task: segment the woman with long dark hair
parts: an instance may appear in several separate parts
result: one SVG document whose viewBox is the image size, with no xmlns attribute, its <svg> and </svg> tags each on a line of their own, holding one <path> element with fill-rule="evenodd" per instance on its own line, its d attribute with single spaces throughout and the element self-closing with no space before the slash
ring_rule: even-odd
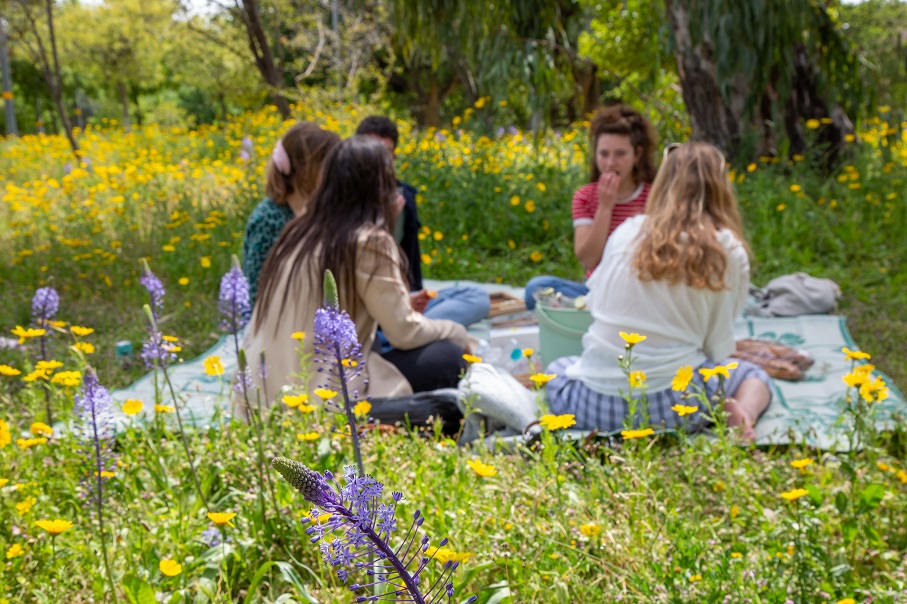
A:
<svg viewBox="0 0 907 604">
<path fill-rule="evenodd" d="M 255 371 L 262 351 L 266 351 L 266 392 L 273 397 L 301 371 L 301 360 L 314 351 L 312 332 L 315 312 L 323 303 L 323 280 L 326 269 L 332 271 L 338 283 L 340 306 L 352 317 L 363 353 L 364 367 L 352 387 L 361 397 L 389 397 L 455 386 L 466 363 L 461 358 L 468 341 L 465 327 L 452 321 L 428 319 L 413 309 L 406 279 L 405 262 L 392 232 L 400 207 L 392 156 L 381 142 L 369 137 L 355 136 L 340 143 L 326 159 L 319 188 L 314 193 L 307 212 L 288 224 L 266 261 L 261 276 L 259 296 L 244 343 L 254 379 L 262 386 L 261 371 Z M 378 324 L 395 350 L 383 354 L 373 349 Z M 309 377 L 309 390 L 320 380 L 313 366 L 303 368 Z M 294 332 L 307 332 L 301 344 L 291 337 Z"/>
</svg>

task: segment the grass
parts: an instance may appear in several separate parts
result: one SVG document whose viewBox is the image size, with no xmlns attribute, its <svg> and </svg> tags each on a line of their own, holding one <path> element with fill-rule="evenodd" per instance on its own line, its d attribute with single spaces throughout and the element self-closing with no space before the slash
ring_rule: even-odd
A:
<svg viewBox="0 0 907 604">
<path fill-rule="evenodd" d="M 599 601 L 664 602 L 904 601 L 907 571 L 905 427 L 901 425 L 857 454 L 822 453 L 796 446 L 764 451 L 738 447 L 728 438 L 688 440 L 664 435 L 626 442 L 571 445 L 546 432 L 544 449 L 510 456 L 458 448 L 439 435 L 366 433 L 364 465 L 377 479 L 407 495 L 400 514 L 424 511 L 427 532 L 468 558 L 454 577 L 458 602 L 475 593 L 482 603 Z M 33 290 L 50 283 L 61 293 L 60 320 L 97 330 L 87 338 L 98 350 L 87 357 L 105 386 L 122 387 L 146 371 L 135 360 L 125 369 L 114 353 L 116 341 L 130 340 L 136 350 L 144 339 L 138 259 L 146 257 L 167 288 L 162 330 L 179 338 L 184 358 L 194 358 L 220 337 L 214 305 L 219 281 L 240 245 L 245 218 L 260 198 L 263 161 L 282 125 L 269 113 L 258 113 L 193 133 L 142 128 L 130 134 L 100 126 L 79 135 L 92 166 L 65 172 L 71 158 L 61 137 L 29 138 L 0 142 L 2 251 L 10 261 L 0 273 L 1 326 L 28 325 Z M 277 455 L 295 458 L 319 470 L 338 471 L 354 459 L 338 419 L 319 410 L 307 414 L 278 403 L 265 419 L 260 451 L 255 431 L 248 424 L 228 422 L 186 434 L 194 465 L 190 466 L 172 413 L 151 411 L 163 401 L 144 401 L 143 422 L 133 420 L 114 441 L 115 477 L 105 483 L 106 544 L 119 601 L 144 594 L 165 602 L 350 602 L 353 598 L 322 562 L 299 521 L 311 508 L 271 471 L 259 478 L 258 463 Z M 905 384 L 904 335 L 905 184 L 907 155 L 904 126 L 893 132 L 884 115 L 867 123 L 847 167 L 826 179 L 807 170 L 811 158 L 785 163 L 759 162 L 733 170 L 754 256 L 754 282 L 797 271 L 835 279 L 844 291 L 841 306 L 855 338 L 896 382 Z M 582 273 L 572 257 L 569 196 L 583 182 L 585 149 L 581 131 L 532 139 L 517 135 L 488 140 L 469 132 L 403 132 L 398 164 L 401 177 L 419 186 L 426 276 L 520 283 L 542 272 L 578 278 Z M 16 444 L 45 413 L 44 386 L 14 377 L 0 377 L 0 418 L 8 424 L 8 444 L 0 432 L 0 531 L 6 554 L 0 577 L 0 602 L 101 601 L 107 597 L 95 508 L 85 502 L 92 489 L 91 450 L 61 432 L 44 443 Z M 229 542 L 210 548 L 201 532 L 214 528 L 193 483 L 194 467 L 212 511 L 236 512 L 235 527 L 222 529 Z M 353 131 L 361 108 L 306 114 L 345 135 Z M 71 423 L 74 389 L 53 385 L 49 399 L 56 416 Z M 69 369 L 87 370 L 85 360 L 69 352 L 70 334 L 53 336 L 54 355 Z M 33 348 L 0 350 L 0 361 L 28 373 L 34 360 Z M 34 522 L 59 517 L 75 525 L 53 539 Z M 495 467 L 497 474 L 482 478 L 466 463 L 475 457 Z M 250 163 L 239 160 L 244 135 L 255 143 Z M 159 568 L 169 558 L 182 566 L 180 574 L 168 578 Z M 790 463 L 804 458 L 812 461 L 800 470 Z M 806 491 L 790 501 L 779 495 Z"/>
</svg>

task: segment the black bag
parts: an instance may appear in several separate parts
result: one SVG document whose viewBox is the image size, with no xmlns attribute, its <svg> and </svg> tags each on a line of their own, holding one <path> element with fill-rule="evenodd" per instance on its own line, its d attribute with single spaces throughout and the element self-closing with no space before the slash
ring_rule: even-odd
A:
<svg viewBox="0 0 907 604">
<path fill-rule="evenodd" d="M 457 404 L 458 393 L 457 389 L 444 389 L 397 397 L 369 399 L 372 407 L 369 413 L 370 417 L 382 424 L 396 424 L 423 427 L 429 425 L 429 418 L 442 422 L 442 432 L 446 435 L 455 435 L 459 430 L 463 415 Z"/>
</svg>

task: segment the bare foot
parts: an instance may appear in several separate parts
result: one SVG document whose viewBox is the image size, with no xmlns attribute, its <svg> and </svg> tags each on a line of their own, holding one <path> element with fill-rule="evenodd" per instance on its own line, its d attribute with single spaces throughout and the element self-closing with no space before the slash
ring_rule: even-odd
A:
<svg viewBox="0 0 907 604">
<path fill-rule="evenodd" d="M 755 432 L 754 427 L 755 423 L 755 419 L 747 413 L 743 406 L 739 404 L 735 398 L 731 397 L 727 397 L 724 407 L 724 409 L 728 414 L 727 421 L 728 427 L 740 427 L 740 433 L 744 442 L 751 443 L 755 441 Z"/>
</svg>

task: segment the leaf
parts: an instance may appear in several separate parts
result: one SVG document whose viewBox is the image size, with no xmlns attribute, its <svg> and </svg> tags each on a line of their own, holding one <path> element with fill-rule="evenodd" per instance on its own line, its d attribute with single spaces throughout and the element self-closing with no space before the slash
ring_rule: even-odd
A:
<svg viewBox="0 0 907 604">
<path fill-rule="evenodd" d="M 130 604 L 157 604 L 153 588 L 146 582 L 142 579 L 132 574 L 127 574 L 123 579 L 122 584 L 126 596 Z"/>
<path fill-rule="evenodd" d="M 267 561 L 260 565 L 260 566 L 253 577 L 251 582 L 248 588 L 246 597 L 244 600 L 244 604 L 251 604 L 257 596 L 257 589 L 259 584 L 263 579 L 268 570 L 275 565 L 275 561 Z"/>
<path fill-rule="evenodd" d="M 812 484 L 807 484 L 806 488 L 813 503 L 817 506 L 821 505 L 824 498 L 824 495 L 820 489 Z"/>
<path fill-rule="evenodd" d="M 302 581 L 295 569 L 291 564 L 283 561 L 276 561 L 274 562 L 284 579 L 295 587 L 297 594 L 303 601 L 309 604 L 319 604 L 319 601 L 310 594 L 306 586 Z"/>
<path fill-rule="evenodd" d="M 846 542 L 851 542 L 856 536 L 858 528 L 856 521 L 852 519 L 849 519 L 842 524 L 842 536 Z"/>
<path fill-rule="evenodd" d="M 864 527 L 864 533 L 869 540 L 874 545 L 878 546 L 883 544 L 882 540 L 878 532 L 872 525 L 866 524 Z"/>
<path fill-rule="evenodd" d="M 847 510 L 848 506 L 848 498 L 844 492 L 839 492 L 835 499 L 835 504 L 836 508 L 841 515 L 845 514 Z"/>
<path fill-rule="evenodd" d="M 339 298 L 335 278 L 330 270 L 326 270 L 324 277 L 324 306 L 330 308 L 339 309 Z"/>
<path fill-rule="evenodd" d="M 870 484 L 860 493 L 860 497 L 862 505 L 867 510 L 872 510 L 878 507 L 884 496 L 885 492 L 885 487 L 880 484 Z"/>
<path fill-rule="evenodd" d="M 480 604 L 500 604 L 511 600 L 512 595 L 506 580 L 501 582 L 491 585 L 481 590 L 477 597 Z"/>
</svg>

